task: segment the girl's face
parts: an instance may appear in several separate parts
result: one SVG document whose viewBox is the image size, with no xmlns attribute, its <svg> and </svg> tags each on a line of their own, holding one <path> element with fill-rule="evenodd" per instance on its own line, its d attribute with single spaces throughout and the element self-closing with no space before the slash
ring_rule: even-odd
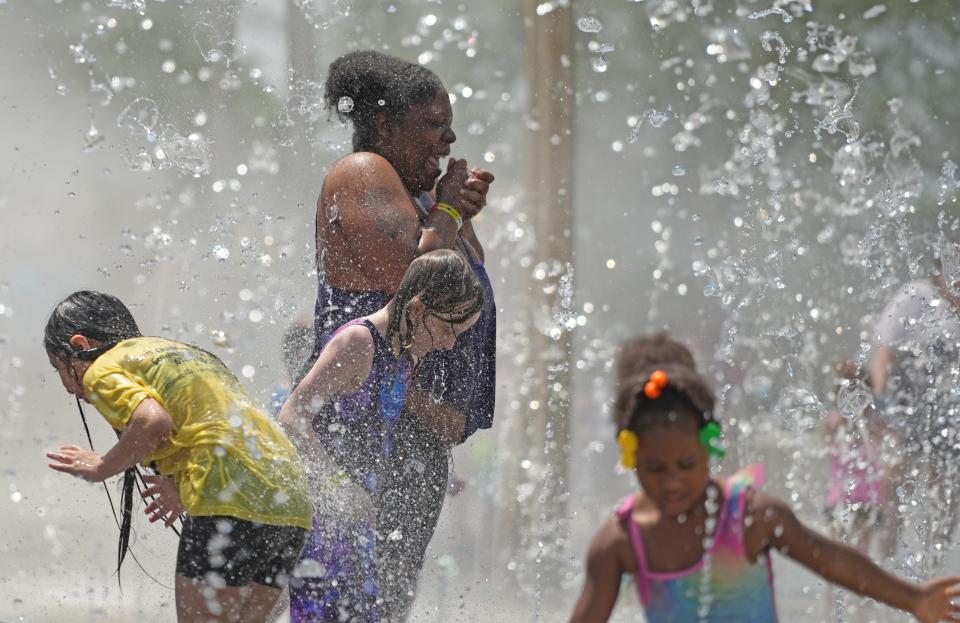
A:
<svg viewBox="0 0 960 623">
<path fill-rule="evenodd" d="M 692 418 L 682 416 L 675 422 L 653 424 L 639 435 L 635 470 L 643 490 L 663 513 L 672 517 L 688 512 L 702 499 L 710 482 L 708 454 L 699 439 L 697 424 Z"/>
<path fill-rule="evenodd" d="M 48 353 L 48 357 L 51 364 L 57 371 L 60 377 L 61 382 L 68 393 L 77 397 L 89 403 L 84 391 L 81 380 L 83 376 L 90 364 L 76 359 L 72 359 L 66 361 L 55 355 Z"/>
<path fill-rule="evenodd" d="M 426 311 L 414 319 L 414 330 L 412 338 L 411 354 L 418 358 L 422 357 L 431 352 L 438 350 L 451 350 L 454 346 L 459 335 L 473 326 L 477 321 L 480 315 L 479 311 L 463 322 L 455 323 L 441 315 L 437 315 Z"/>
</svg>

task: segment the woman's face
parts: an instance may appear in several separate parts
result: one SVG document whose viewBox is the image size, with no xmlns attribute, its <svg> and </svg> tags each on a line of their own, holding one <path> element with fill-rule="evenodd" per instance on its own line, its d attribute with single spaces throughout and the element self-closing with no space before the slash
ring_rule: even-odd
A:
<svg viewBox="0 0 960 623">
<path fill-rule="evenodd" d="M 455 142 L 456 136 L 451 128 L 453 114 L 447 91 L 441 88 L 430 100 L 422 104 L 416 104 L 411 107 L 399 125 L 388 130 L 387 143 L 383 154 L 393 165 L 407 189 L 412 193 L 431 191 L 442 172 L 441 167 L 442 160 L 450 154 L 450 145 Z"/>
<path fill-rule="evenodd" d="M 479 311 L 461 323 L 456 323 L 441 315 L 436 315 L 429 312 L 423 313 L 418 319 L 414 319 L 414 330 L 412 338 L 411 354 L 418 358 L 422 357 L 433 351 L 442 350 L 452 350 L 459 335 L 473 326 L 480 317 Z"/>
<path fill-rule="evenodd" d="M 48 353 L 48 357 L 51 364 L 57 371 L 60 377 L 61 382 L 68 393 L 88 402 L 81 381 L 86 370 L 89 366 L 89 362 L 84 362 L 74 359 L 66 361 L 52 354 Z"/>
</svg>

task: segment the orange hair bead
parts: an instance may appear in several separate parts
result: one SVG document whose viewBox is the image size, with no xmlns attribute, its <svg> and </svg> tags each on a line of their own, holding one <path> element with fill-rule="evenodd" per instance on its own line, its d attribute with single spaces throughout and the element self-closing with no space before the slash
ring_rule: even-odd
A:
<svg viewBox="0 0 960 623">
<path fill-rule="evenodd" d="M 661 394 L 661 388 L 653 381 L 648 381 L 644 386 L 644 395 L 650 399 L 654 399 L 658 398 Z"/>
<path fill-rule="evenodd" d="M 658 369 L 652 372 L 650 376 L 649 381 L 655 384 L 659 389 L 664 389 L 667 385 L 669 380 L 666 372 Z"/>
</svg>

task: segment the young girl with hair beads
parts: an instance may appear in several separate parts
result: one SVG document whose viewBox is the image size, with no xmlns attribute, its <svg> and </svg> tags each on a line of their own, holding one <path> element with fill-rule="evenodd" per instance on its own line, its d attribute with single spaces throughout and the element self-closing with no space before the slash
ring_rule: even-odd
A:
<svg viewBox="0 0 960 623">
<path fill-rule="evenodd" d="M 922 622 L 960 621 L 960 607 L 953 601 L 960 593 L 960 578 L 945 578 L 917 585 L 889 575 L 856 550 L 815 533 L 800 522 L 785 502 L 761 492 L 762 473 L 758 466 L 749 467 L 725 479 L 710 476 L 710 457 L 722 457 L 720 424 L 713 418 L 714 396 L 707 382 L 687 365 L 665 364 L 645 370 L 633 383 L 622 383 L 616 411 L 622 465 L 636 472 L 642 490 L 628 497 L 595 535 L 587 555 L 585 584 L 570 620 L 574 623 L 607 622 L 617 598 L 622 574 L 632 574 L 649 623 L 706 621 L 712 623 L 769 623 L 777 621 L 770 550 L 778 550 L 833 583 L 908 612 Z"/>
</svg>

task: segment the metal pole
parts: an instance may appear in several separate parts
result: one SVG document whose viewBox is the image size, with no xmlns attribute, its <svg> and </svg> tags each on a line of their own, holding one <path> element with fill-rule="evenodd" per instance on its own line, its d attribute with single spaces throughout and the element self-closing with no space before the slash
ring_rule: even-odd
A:
<svg viewBox="0 0 960 623">
<path fill-rule="evenodd" d="M 517 454 L 527 467 L 517 466 L 516 487 L 534 487 L 531 497 L 514 502 L 513 523 L 518 532 L 515 543 L 525 554 L 521 576 L 534 581 L 537 620 L 542 616 L 540 604 L 553 589 L 559 588 L 567 563 L 565 553 L 569 527 L 567 507 L 568 478 L 571 336 L 565 322 L 572 316 L 573 262 L 573 125 L 574 113 L 573 54 L 573 19 L 570 4 L 554 3 L 552 10 L 538 15 L 539 0 L 525 1 L 530 107 L 531 134 L 529 147 L 527 197 L 535 239 L 535 261 L 530 283 L 532 306 L 531 365 L 525 415 L 524 445 Z"/>
</svg>

